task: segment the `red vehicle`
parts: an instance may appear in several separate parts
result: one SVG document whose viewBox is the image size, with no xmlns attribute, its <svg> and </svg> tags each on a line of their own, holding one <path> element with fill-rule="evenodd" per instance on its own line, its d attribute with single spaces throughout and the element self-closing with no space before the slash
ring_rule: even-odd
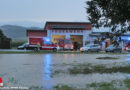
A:
<svg viewBox="0 0 130 90">
<path fill-rule="evenodd" d="M 46 37 L 41 37 L 37 38 L 34 37 L 30 38 L 29 39 L 29 47 L 35 50 L 38 50 L 36 49 L 40 48 L 40 50 L 51 50 L 55 51 L 59 50 L 59 46 L 56 44 L 52 43 L 50 39 Z"/>
<path fill-rule="evenodd" d="M 130 51 L 130 41 L 128 41 L 125 46 L 124 50 L 126 51 Z"/>
<path fill-rule="evenodd" d="M 73 50 L 73 46 L 72 41 L 71 39 L 58 39 L 58 44 L 61 49 L 66 50 Z"/>
</svg>

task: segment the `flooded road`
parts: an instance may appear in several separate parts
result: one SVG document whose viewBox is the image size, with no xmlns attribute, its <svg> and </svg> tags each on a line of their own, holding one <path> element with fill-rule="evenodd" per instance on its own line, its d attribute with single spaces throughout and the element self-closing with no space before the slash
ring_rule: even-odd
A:
<svg viewBox="0 0 130 90">
<path fill-rule="evenodd" d="M 71 66 L 87 63 L 87 64 L 96 65 L 105 65 L 108 67 L 122 66 L 126 66 L 129 62 L 130 55 L 128 54 L 114 54 L 116 55 L 108 54 L 0 54 L 0 77 L 2 77 L 4 82 L 6 85 L 7 86 L 23 86 L 30 87 L 34 86 L 43 87 L 49 89 L 58 84 L 62 84 L 69 85 L 76 87 L 85 87 L 87 83 L 88 84 L 95 82 L 110 82 L 113 80 L 123 80 L 127 78 L 128 74 L 122 73 L 111 73 L 113 74 L 105 73 L 102 74 L 98 73 L 93 73 L 85 75 L 81 74 L 75 75 L 71 75 L 67 73 L 62 73 L 54 74 L 54 71 L 58 70 L 62 72 L 62 71 L 67 72 L 67 69 L 73 67 Z M 119 59 L 117 60 L 98 60 L 95 58 L 103 56 L 110 56 L 119 57 Z M 126 61 L 127 59 L 127 63 Z"/>
</svg>

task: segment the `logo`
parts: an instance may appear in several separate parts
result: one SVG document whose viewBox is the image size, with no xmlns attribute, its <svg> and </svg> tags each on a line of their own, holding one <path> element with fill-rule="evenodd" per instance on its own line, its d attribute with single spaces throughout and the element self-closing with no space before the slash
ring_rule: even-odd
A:
<svg viewBox="0 0 130 90">
<path fill-rule="evenodd" d="M 2 78 L 0 76 L 0 87 L 3 87 L 4 86 Z"/>
</svg>

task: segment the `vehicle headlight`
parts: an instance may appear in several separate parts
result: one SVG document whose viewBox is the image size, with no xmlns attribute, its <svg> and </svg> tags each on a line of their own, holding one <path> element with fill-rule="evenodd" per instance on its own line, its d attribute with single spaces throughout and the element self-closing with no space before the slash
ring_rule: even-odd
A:
<svg viewBox="0 0 130 90">
<path fill-rule="evenodd" d="M 81 47 L 80 50 L 81 52 L 83 49 L 83 47 Z"/>
<path fill-rule="evenodd" d="M 58 51 L 60 48 L 58 45 L 57 47 Z"/>
</svg>

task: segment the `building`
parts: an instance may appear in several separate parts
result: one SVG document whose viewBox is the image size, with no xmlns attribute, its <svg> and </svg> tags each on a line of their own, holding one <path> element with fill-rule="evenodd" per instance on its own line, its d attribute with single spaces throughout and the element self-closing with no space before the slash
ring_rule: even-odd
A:
<svg viewBox="0 0 130 90">
<path fill-rule="evenodd" d="M 91 23 L 85 22 L 46 22 L 45 26 L 43 30 L 27 30 L 27 34 L 28 38 L 33 37 L 46 37 L 50 38 L 50 39 L 53 43 L 57 43 L 57 40 L 62 38 L 71 39 L 72 39 L 73 44 L 75 42 L 77 42 L 81 44 L 81 46 L 84 46 L 88 41 L 89 43 L 90 39 L 89 35 L 92 31 L 92 28 Z"/>
</svg>

